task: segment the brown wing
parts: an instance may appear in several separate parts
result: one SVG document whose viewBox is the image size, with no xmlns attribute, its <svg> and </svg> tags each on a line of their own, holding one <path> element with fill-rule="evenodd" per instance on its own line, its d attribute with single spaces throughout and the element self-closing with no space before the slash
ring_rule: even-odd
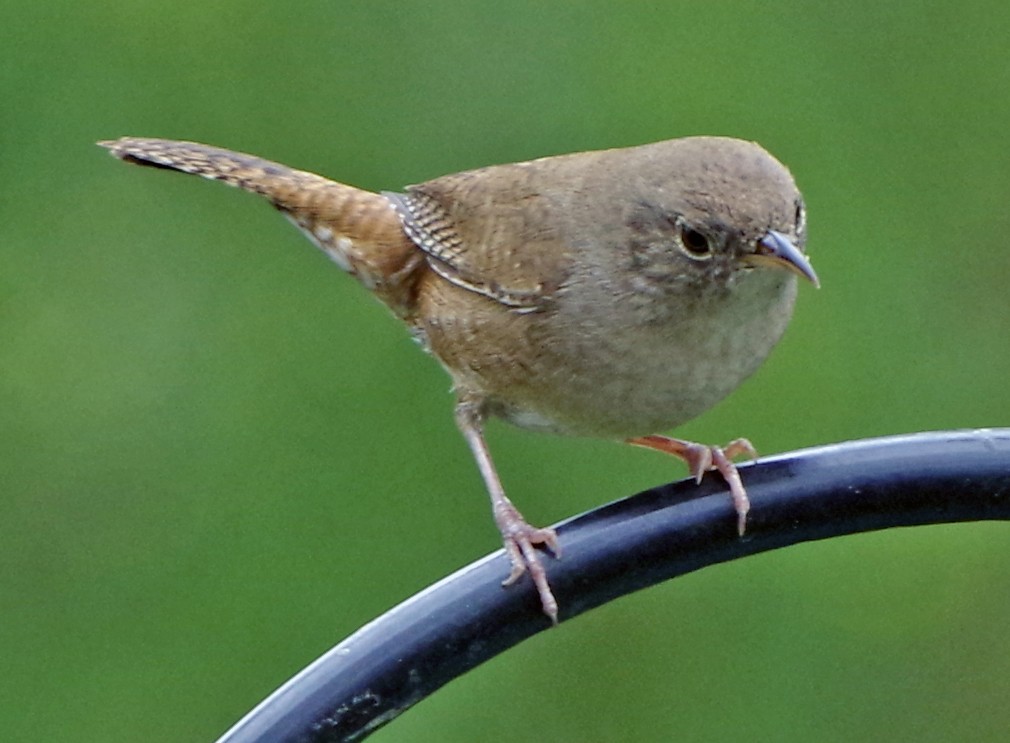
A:
<svg viewBox="0 0 1010 743">
<path fill-rule="evenodd" d="M 540 308 L 565 279 L 570 261 L 570 247 L 564 239 L 562 207 L 551 198 L 539 160 L 530 163 L 496 166 L 447 176 L 408 188 L 406 194 L 384 194 L 394 203 L 402 218 L 405 231 L 427 256 L 432 269 L 448 281 L 519 311 L 534 311 Z"/>
</svg>

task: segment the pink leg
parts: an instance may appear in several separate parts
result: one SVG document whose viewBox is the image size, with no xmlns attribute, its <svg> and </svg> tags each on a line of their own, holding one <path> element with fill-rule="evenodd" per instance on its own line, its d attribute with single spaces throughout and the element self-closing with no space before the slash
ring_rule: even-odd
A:
<svg viewBox="0 0 1010 743">
<path fill-rule="evenodd" d="M 483 433 L 483 418 L 479 403 L 460 400 L 455 409 L 457 423 L 473 454 L 490 496 L 494 520 L 502 536 L 504 547 L 511 561 L 512 568 L 503 585 L 507 586 L 516 582 L 524 573 L 529 572 L 539 594 L 544 612 L 555 625 L 558 620 L 558 605 L 549 585 L 546 572 L 536 547 L 540 545 L 547 546 L 556 557 L 560 557 L 560 547 L 553 529 L 532 527 L 506 496 L 492 461 Z"/>
<path fill-rule="evenodd" d="M 734 457 L 746 455 L 753 459 L 757 457 L 757 452 L 749 441 L 744 438 L 735 439 L 724 447 L 710 446 L 659 435 L 651 435 L 627 440 L 632 444 L 661 451 L 678 457 L 686 462 L 692 475 L 699 484 L 705 472 L 712 470 L 719 471 L 729 486 L 738 518 L 738 531 L 741 536 L 745 533 L 747 513 L 750 507 L 750 503 L 736 466 L 732 461 Z"/>
</svg>

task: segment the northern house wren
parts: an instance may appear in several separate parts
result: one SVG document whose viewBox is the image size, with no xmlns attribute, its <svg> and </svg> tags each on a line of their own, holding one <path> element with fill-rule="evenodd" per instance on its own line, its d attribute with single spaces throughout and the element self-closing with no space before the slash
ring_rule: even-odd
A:
<svg viewBox="0 0 1010 743">
<path fill-rule="evenodd" d="M 696 478 L 717 469 L 728 482 L 742 534 L 749 502 L 731 457 L 755 452 L 744 438 L 721 448 L 651 434 L 689 421 L 721 400 L 758 368 L 783 333 L 792 313 L 799 275 L 817 284 L 817 278 L 803 251 L 806 235 L 804 202 L 788 170 L 757 144 L 724 137 L 689 137 L 629 148 L 577 153 L 447 175 L 393 194 L 368 192 L 249 155 L 189 142 L 131 138 L 99 143 L 123 161 L 186 172 L 221 181 L 264 196 L 340 266 L 381 299 L 450 373 L 456 398 L 455 416 L 489 491 L 494 518 L 513 566 L 505 586 L 529 572 L 538 590 L 544 612 L 556 623 L 558 609 L 537 546 L 560 552 L 554 531 L 530 526 L 505 495 L 482 432 L 486 418 L 495 415 L 523 428 L 617 439 L 669 452 L 685 460 Z"/>
</svg>

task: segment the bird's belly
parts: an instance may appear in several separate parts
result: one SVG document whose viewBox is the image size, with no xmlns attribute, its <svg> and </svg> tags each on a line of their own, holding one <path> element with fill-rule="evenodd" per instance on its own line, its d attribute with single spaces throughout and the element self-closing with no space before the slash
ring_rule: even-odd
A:
<svg viewBox="0 0 1010 743">
<path fill-rule="evenodd" d="M 529 382 L 492 395 L 494 412 L 518 426 L 577 435 L 625 438 L 673 428 L 705 412 L 733 391 L 762 364 L 784 331 L 791 314 L 795 283 L 784 283 L 781 294 L 774 293 L 752 312 L 732 311 L 729 318 L 718 312 L 694 314 L 690 323 L 653 324 L 626 328 L 611 333 L 575 332 L 541 343 L 541 352 L 529 366 Z"/>
<path fill-rule="evenodd" d="M 680 345 L 639 344 L 619 342 L 599 343 L 594 353 L 578 353 L 569 358 L 550 362 L 550 368 L 532 378 L 530 385 L 518 386 L 493 396 L 492 411 L 518 426 L 569 434 L 625 438 L 675 427 L 699 415 L 725 397 L 756 369 L 772 346 L 740 332 L 718 338 L 710 337 L 686 350 Z"/>
<path fill-rule="evenodd" d="M 573 435 L 624 438 L 652 433 L 680 425 L 715 405 L 758 368 L 783 333 L 791 313 L 796 284 L 788 279 L 778 287 L 782 291 L 741 291 L 735 301 L 716 303 L 711 311 L 691 312 L 688 321 L 630 323 L 617 327 L 605 301 L 546 314 L 515 314 L 479 295 L 457 296 L 452 303 L 439 301 L 442 292 L 463 290 L 445 288 L 425 293 L 427 321 L 421 329 L 429 347 L 453 377 L 456 394 L 484 401 L 487 411 L 520 427 Z"/>
</svg>

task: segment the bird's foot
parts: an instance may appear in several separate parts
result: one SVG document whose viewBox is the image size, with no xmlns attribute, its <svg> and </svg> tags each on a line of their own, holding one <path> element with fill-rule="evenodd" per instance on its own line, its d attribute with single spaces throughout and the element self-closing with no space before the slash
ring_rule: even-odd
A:
<svg viewBox="0 0 1010 743">
<path fill-rule="evenodd" d="M 528 572 L 536 587 L 541 601 L 543 611 L 556 626 L 558 622 L 558 604 L 551 590 L 544 565 L 537 547 L 542 546 L 548 548 L 555 557 L 559 559 L 561 552 L 556 533 L 553 529 L 532 527 L 510 502 L 495 510 L 495 521 L 502 535 L 504 547 L 512 565 L 510 574 L 503 582 L 503 586 L 512 585 Z"/>
<path fill-rule="evenodd" d="M 705 445 L 659 435 L 650 435 L 627 440 L 632 444 L 661 451 L 678 457 L 686 462 L 696 482 L 700 483 L 705 472 L 713 470 L 718 471 L 728 484 L 738 518 L 738 531 L 741 536 L 745 533 L 747 513 L 750 507 L 750 503 L 733 458 L 745 455 L 752 459 L 757 459 L 757 453 L 750 441 L 744 438 L 735 439 L 723 447 Z"/>
</svg>

